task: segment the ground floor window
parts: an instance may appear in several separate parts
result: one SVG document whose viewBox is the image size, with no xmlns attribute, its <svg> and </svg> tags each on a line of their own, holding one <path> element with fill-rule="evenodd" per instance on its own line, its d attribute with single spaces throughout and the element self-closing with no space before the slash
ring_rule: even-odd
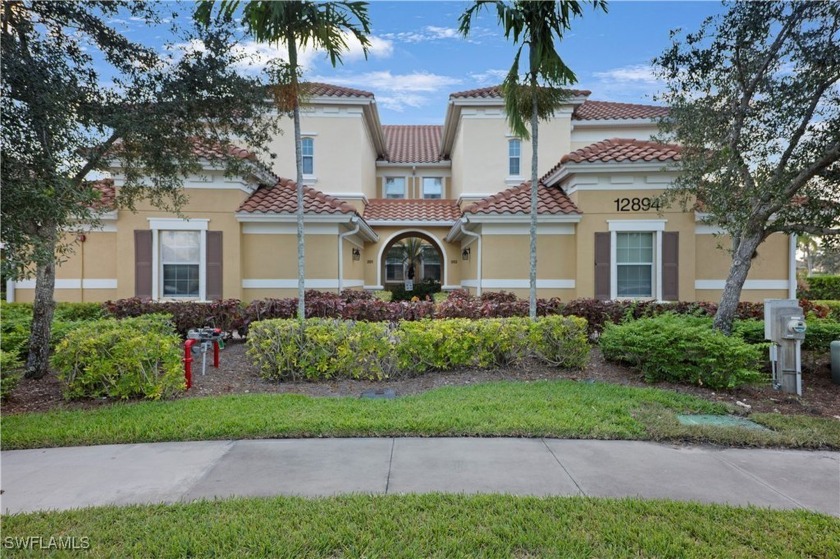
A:
<svg viewBox="0 0 840 559">
<path fill-rule="evenodd" d="M 396 247 L 390 249 L 386 258 L 386 281 L 392 282 L 403 281 L 404 279 L 403 252 L 401 248 Z"/>
<path fill-rule="evenodd" d="M 437 282 L 441 282 L 441 259 L 437 250 L 431 246 L 427 245 L 423 247 L 422 263 L 423 267 L 422 278 L 426 280 L 433 280 Z"/>
<path fill-rule="evenodd" d="M 160 255 L 162 286 L 162 293 L 164 297 L 200 297 L 201 231 L 159 231 Z"/>
<path fill-rule="evenodd" d="M 645 298 L 654 296 L 654 232 L 616 232 L 616 285 L 618 297 L 636 297 Z"/>
</svg>

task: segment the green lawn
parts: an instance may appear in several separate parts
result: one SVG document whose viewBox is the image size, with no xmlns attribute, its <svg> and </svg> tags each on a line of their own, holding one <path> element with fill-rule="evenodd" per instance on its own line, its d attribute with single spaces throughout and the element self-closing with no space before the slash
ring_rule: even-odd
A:
<svg viewBox="0 0 840 559">
<path fill-rule="evenodd" d="M 662 389 L 627 387 L 604 383 L 587 384 L 561 380 L 530 382 L 497 382 L 464 387 L 448 387 L 393 400 L 364 400 L 356 398 L 315 398 L 297 395 L 259 394 L 120 404 L 87 411 L 65 411 L 5 416 L 2 421 L 2 449 L 11 449 L 98 444 L 191 440 L 266 438 L 378 436 L 498 436 L 698 441 L 740 445 L 765 445 L 807 448 L 840 448 L 840 421 L 825 419 L 756 414 L 751 417 L 775 430 L 761 433 L 738 428 L 688 427 L 677 424 L 675 413 L 725 414 L 724 406 Z"/>
<path fill-rule="evenodd" d="M 313 500 L 298 498 L 239 499 L 171 505 L 113 507 L 7 516 L 3 520 L 4 545 L 11 538 L 39 536 L 46 542 L 52 537 L 87 538 L 88 550 L 60 552 L 50 556 L 123 557 L 258 557 L 293 558 L 322 557 L 417 558 L 436 557 L 573 558 L 610 557 L 711 558 L 840 557 L 840 520 L 806 511 L 782 511 L 661 501 L 619 500 L 561 497 L 544 498 L 491 495 L 474 496 L 433 494 L 394 496 L 346 496 Z M 4 550 L 5 557 L 44 556 L 44 551 Z"/>
</svg>

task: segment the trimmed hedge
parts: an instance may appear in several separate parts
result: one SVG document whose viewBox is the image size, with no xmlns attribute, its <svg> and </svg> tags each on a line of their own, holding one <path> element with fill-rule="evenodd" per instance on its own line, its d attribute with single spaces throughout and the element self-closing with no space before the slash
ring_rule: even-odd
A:
<svg viewBox="0 0 840 559">
<path fill-rule="evenodd" d="M 6 401 L 11 393 L 18 384 L 21 377 L 20 369 L 23 367 L 23 363 L 19 357 L 15 354 L 0 350 L 0 401 Z"/>
<path fill-rule="evenodd" d="M 136 397 L 158 399 L 171 396 L 185 388 L 184 381 L 180 342 L 168 317 L 164 315 L 150 315 L 141 317 L 121 319 L 104 319 L 82 323 L 71 332 L 57 345 L 51 364 L 59 371 L 58 377 L 63 383 L 64 398 L 71 399 L 89 397 L 106 397 L 126 399 Z"/>
<path fill-rule="evenodd" d="M 818 306 L 825 307 L 828 311 L 826 317 L 824 317 L 840 323 L 840 300 L 816 300 L 811 302 Z"/>
<path fill-rule="evenodd" d="M 231 299 L 208 302 L 174 301 L 166 302 L 158 302 L 147 299 L 135 298 L 128 298 L 115 301 L 108 301 L 102 304 L 106 316 L 119 319 L 137 317 L 152 314 L 166 314 L 170 316 L 176 331 L 182 338 L 186 338 L 187 334 L 190 329 L 212 325 L 228 333 L 242 330 L 244 326 L 244 320 L 241 302 L 237 299 Z"/>
<path fill-rule="evenodd" d="M 840 275 L 825 275 L 823 276 L 811 276 L 803 279 L 804 285 L 800 284 L 799 297 L 814 300 L 840 300 Z"/>
<path fill-rule="evenodd" d="M 307 319 L 302 326 L 298 320 L 267 320 L 252 324 L 248 343 L 248 354 L 260 370 L 263 377 L 274 380 L 292 379 L 318 380 L 338 377 L 378 380 L 400 373 L 419 374 L 434 370 L 448 370 L 461 367 L 487 368 L 514 363 L 531 356 L 561 368 L 583 368 L 587 364 L 589 351 L 584 320 L 574 317 L 552 316 L 533 322 L 526 318 L 485 319 L 477 320 L 462 319 L 403 321 L 397 323 L 350 321 L 334 319 Z"/>
<path fill-rule="evenodd" d="M 840 339 L 840 323 L 830 320 L 823 320 L 811 318 L 807 321 L 807 328 L 804 341 L 801 346 L 803 350 L 824 353 L 828 353 L 830 349 L 830 342 Z M 751 344 L 763 344 L 768 343 L 764 338 L 764 321 L 748 320 L 746 321 L 735 321 L 732 332 Z"/>
<path fill-rule="evenodd" d="M 606 359 L 627 364 L 640 370 L 647 382 L 666 381 L 695 384 L 717 389 L 730 389 L 743 384 L 761 382 L 766 376 L 759 372 L 765 351 L 761 346 L 749 344 L 737 336 L 727 336 L 712 329 L 709 320 L 701 317 L 680 316 L 673 314 L 664 314 L 653 318 L 643 318 L 620 325 L 607 323 L 600 339 L 600 346 Z"/>
<path fill-rule="evenodd" d="M 32 303 L 9 303 L 1 302 L 0 307 L 0 314 L 3 318 L 0 322 L 0 350 L 19 357 L 23 358 L 29 350 L 27 344 L 31 333 Z M 96 303 L 63 303 L 57 303 L 51 326 L 51 338 L 50 345 L 53 349 L 70 331 L 87 321 L 101 318 L 103 314 L 102 304 Z"/>
</svg>

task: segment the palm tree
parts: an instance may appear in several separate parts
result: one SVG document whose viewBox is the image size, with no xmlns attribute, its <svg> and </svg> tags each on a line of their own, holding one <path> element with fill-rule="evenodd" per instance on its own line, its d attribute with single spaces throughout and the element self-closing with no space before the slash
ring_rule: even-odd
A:
<svg viewBox="0 0 840 559">
<path fill-rule="evenodd" d="M 415 271 L 419 270 L 419 266 L 422 262 L 424 252 L 426 244 L 420 238 L 412 237 L 399 242 L 395 247 L 399 248 L 403 262 L 407 271 L 413 267 Z M 409 279 L 414 279 L 413 276 Z"/>
<path fill-rule="evenodd" d="M 798 248 L 805 253 L 805 260 L 807 271 L 807 276 L 810 277 L 813 273 L 814 265 L 817 254 L 819 250 L 819 244 L 815 238 L 807 233 L 799 234 L 798 241 Z"/>
<path fill-rule="evenodd" d="M 572 18 L 582 15 L 582 1 L 539 1 L 517 0 L 511 3 L 500 0 L 477 0 L 459 18 L 460 25 L 459 30 L 465 36 L 469 35 L 473 19 L 482 8 L 489 6 L 495 7 L 498 21 L 503 27 L 505 37 L 520 44 L 511 67 L 501 87 L 508 124 L 513 132 L 524 139 L 531 139 L 532 149 L 531 173 L 530 240 L 530 294 L 529 314 L 532 320 L 536 318 L 536 269 L 538 178 L 538 121 L 549 119 L 566 94 L 560 87 L 576 83 L 576 76 L 556 51 L 555 43 L 561 40 L 565 31 L 569 30 Z M 527 71 L 520 77 L 520 61 L 525 45 L 529 46 Z M 590 0 L 594 8 L 607 10 L 606 2 L 602 0 Z M 525 121 L 530 117 L 530 133 Z"/>
<path fill-rule="evenodd" d="M 305 317 L 304 288 L 305 271 L 303 181 L 300 115 L 301 87 L 297 48 L 309 46 L 326 51 L 332 65 L 340 64 L 342 53 L 348 50 L 347 38 L 351 35 L 362 45 L 365 57 L 368 53 L 370 26 L 366 2 L 260 1 L 252 0 L 244 3 L 242 19 L 248 31 L 257 41 L 277 44 L 285 43 L 289 62 L 279 67 L 280 85 L 275 88 L 274 96 L 280 110 L 292 113 L 294 126 L 297 197 L 298 295 L 298 316 L 301 321 Z M 213 0 L 202 0 L 196 10 L 195 18 L 202 23 L 209 22 L 214 4 Z M 220 16 L 231 19 L 239 7 L 241 0 L 221 0 L 220 5 Z"/>
</svg>

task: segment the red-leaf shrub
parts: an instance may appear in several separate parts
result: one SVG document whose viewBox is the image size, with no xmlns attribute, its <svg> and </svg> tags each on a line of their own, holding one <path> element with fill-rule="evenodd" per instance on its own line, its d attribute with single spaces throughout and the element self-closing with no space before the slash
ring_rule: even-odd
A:
<svg viewBox="0 0 840 559">
<path fill-rule="evenodd" d="M 164 313 L 172 316 L 172 321 L 178 334 L 182 337 L 186 337 L 188 330 L 194 328 L 212 325 L 229 333 L 242 330 L 245 325 L 245 319 L 241 303 L 238 299 L 231 299 L 208 302 L 175 301 L 161 302 L 138 298 L 130 298 L 114 301 L 108 301 L 103 304 L 106 315 L 116 318 L 122 318 L 135 317 L 143 315 Z"/>
</svg>

